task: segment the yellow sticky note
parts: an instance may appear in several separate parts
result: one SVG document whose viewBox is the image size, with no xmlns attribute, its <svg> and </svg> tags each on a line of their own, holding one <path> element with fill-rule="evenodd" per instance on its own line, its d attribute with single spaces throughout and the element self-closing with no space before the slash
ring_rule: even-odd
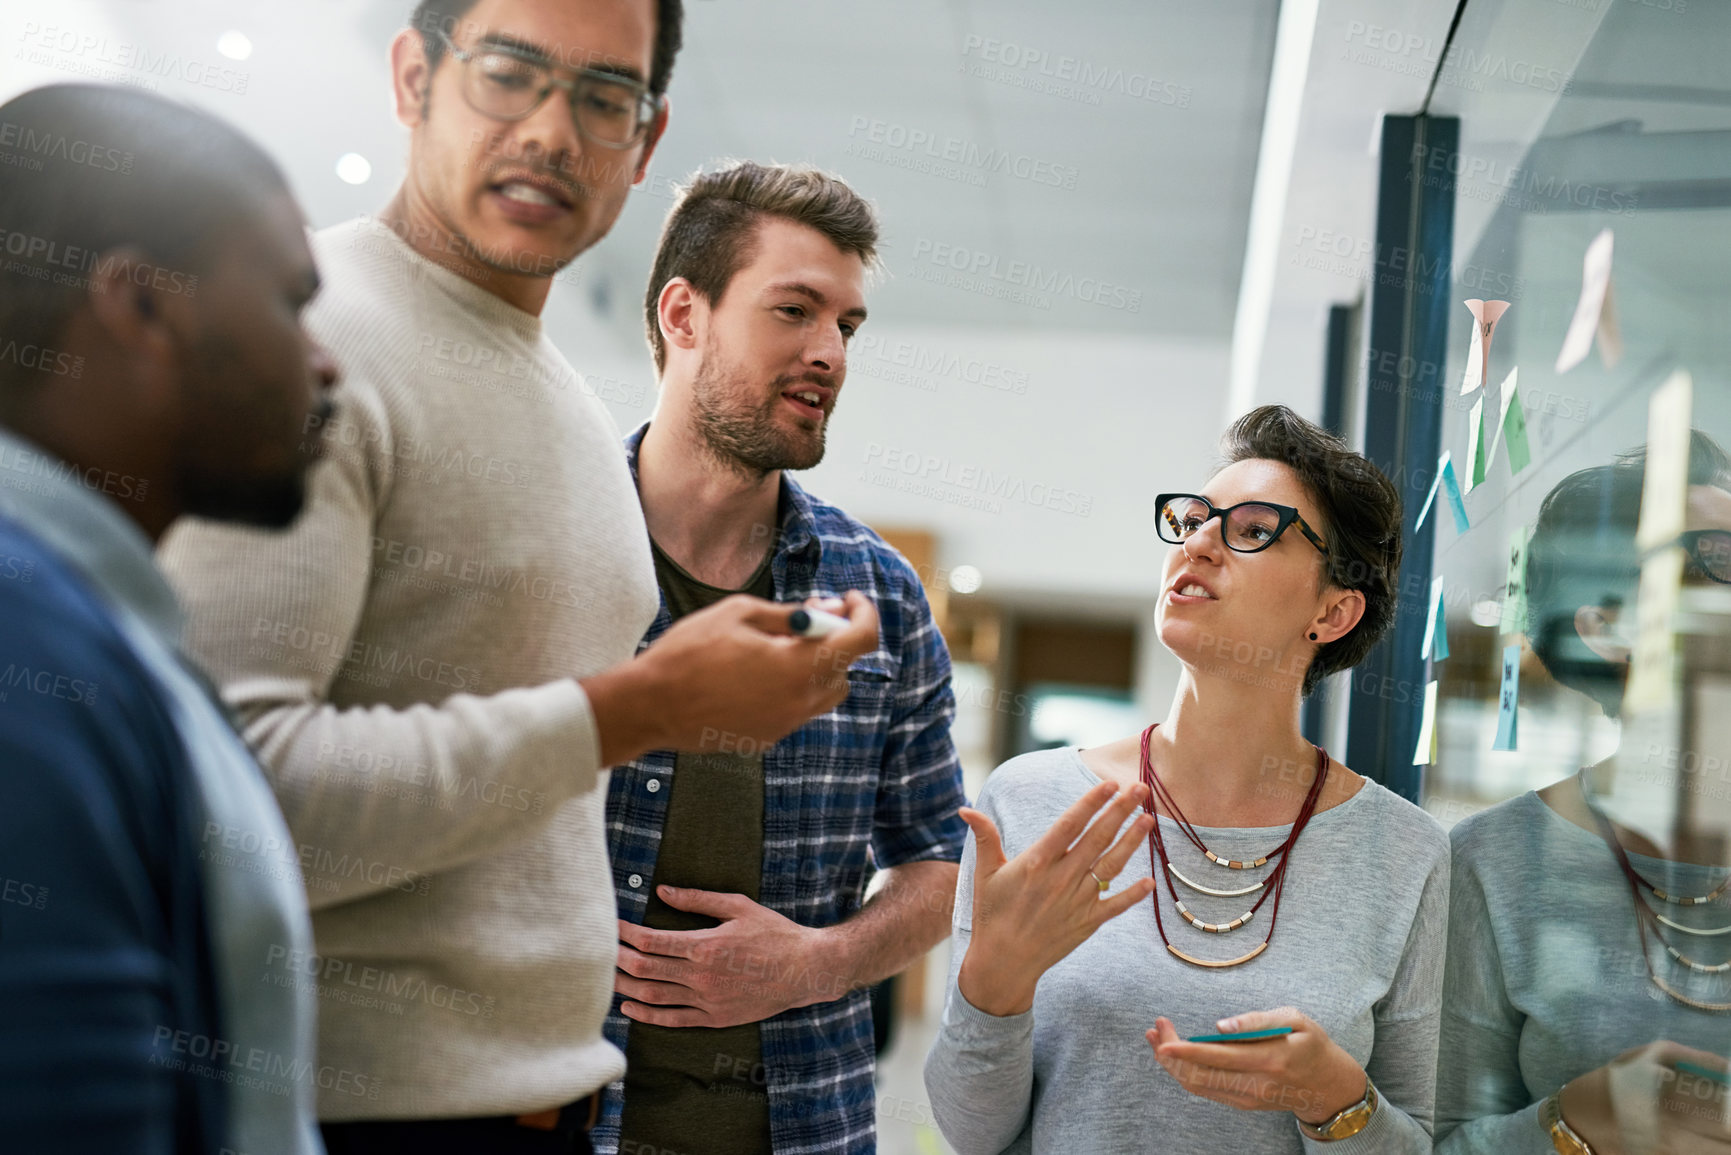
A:
<svg viewBox="0 0 1731 1155">
<path fill-rule="evenodd" d="M 1421 727 L 1413 759 L 1413 765 L 1425 765 L 1434 764 L 1438 755 L 1438 739 L 1436 725 L 1438 690 L 1438 682 L 1432 681 L 1426 686 Z"/>
<path fill-rule="evenodd" d="M 1685 557 L 1680 545 L 1656 552 L 1643 563 L 1637 601 L 1636 636 L 1624 701 L 1624 713 L 1631 716 L 1649 711 L 1669 708 L 1675 701 L 1678 655 L 1675 621 Z"/>
<path fill-rule="evenodd" d="M 1677 370 L 1651 396 L 1641 506 L 1636 538 L 1638 547 L 1645 552 L 1673 541 L 1685 530 L 1692 412 L 1692 378 L 1686 370 Z"/>
</svg>

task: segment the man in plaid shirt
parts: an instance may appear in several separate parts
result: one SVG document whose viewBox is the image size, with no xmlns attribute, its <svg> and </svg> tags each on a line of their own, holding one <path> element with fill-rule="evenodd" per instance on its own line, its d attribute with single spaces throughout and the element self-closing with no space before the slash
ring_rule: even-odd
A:
<svg viewBox="0 0 1731 1155">
<path fill-rule="evenodd" d="M 851 588 L 865 592 L 881 613 L 880 646 L 847 669 L 851 692 L 841 706 L 768 748 L 721 732 L 709 754 L 652 753 L 612 772 L 607 828 L 620 916 L 619 972 L 607 1036 L 627 1052 L 627 1076 L 608 1089 L 595 1149 L 629 1155 L 868 1152 L 875 1149 L 873 1029 L 867 989 L 920 957 L 946 934 L 964 833 L 960 770 L 949 730 L 954 711 L 949 657 L 913 568 L 864 524 L 808 495 L 783 472 L 816 466 L 845 371 L 847 343 L 865 318 L 864 279 L 878 240 L 873 209 L 840 180 L 814 170 L 745 163 L 696 178 L 666 222 L 646 301 L 646 323 L 663 390 L 655 418 L 626 441 L 650 533 L 663 604 L 645 645 L 684 614 L 736 593 L 825 606 Z M 885 877 L 869 904 L 862 899 L 874 870 Z"/>
</svg>

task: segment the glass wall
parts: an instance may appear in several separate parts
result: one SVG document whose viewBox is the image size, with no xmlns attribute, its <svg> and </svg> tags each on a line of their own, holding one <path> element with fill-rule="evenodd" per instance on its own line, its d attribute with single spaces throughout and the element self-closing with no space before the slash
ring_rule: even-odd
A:
<svg viewBox="0 0 1731 1155">
<path fill-rule="evenodd" d="M 1461 120 L 1454 290 L 1443 441 L 1460 483 L 1471 528 L 1460 533 L 1440 495 L 1425 531 L 1435 533 L 1449 656 L 1431 668 L 1439 684 L 1438 757 L 1428 776 L 1426 795 L 1445 822 L 1568 775 L 1616 749 L 1620 727 L 1592 698 L 1564 687 L 1534 655 L 1531 639 L 1546 623 L 1521 624 L 1504 614 L 1512 540 L 1517 530 L 1531 532 L 1546 496 L 1569 475 L 1644 446 L 1652 394 L 1678 369 L 1692 375 L 1693 425 L 1721 445 L 1731 445 L 1731 63 L 1731 5 L 1600 0 L 1593 4 L 1471 1 L 1440 71 L 1431 112 Z M 1597 332 L 1584 360 L 1560 373 L 1556 365 L 1581 297 L 1587 250 L 1609 232 L 1610 353 Z M 1503 647 L 1521 641 L 1516 750 L 1496 750 Z M 1509 302 L 1493 331 L 1481 387 L 1463 393 L 1475 322 L 1468 299 Z M 1515 371 L 1531 462 L 1515 473 L 1501 414 L 1506 379 Z M 1471 484 L 1473 408 L 1480 405 L 1485 480 Z M 1633 642 L 1633 605 L 1617 621 L 1619 639 Z M 1541 126 L 1528 144 L 1511 137 L 1531 122 Z"/>
<path fill-rule="evenodd" d="M 1731 5 L 1690 0 L 1468 0 L 1437 72 L 1428 113 L 1459 118 L 1459 154 L 1434 159 L 1454 172 L 1457 199 L 1442 443 L 1463 496 L 1457 520 L 1445 478 L 1422 531 L 1436 536 L 1429 671 L 1436 684 L 1435 747 L 1414 752 L 1427 768 L 1424 804 L 1453 829 L 1455 860 L 1438 1106 L 1442 1152 L 1731 1150 L 1723 1057 L 1731 1052 L 1731 679 L 1731 457 L 1731 19 Z"/>
</svg>

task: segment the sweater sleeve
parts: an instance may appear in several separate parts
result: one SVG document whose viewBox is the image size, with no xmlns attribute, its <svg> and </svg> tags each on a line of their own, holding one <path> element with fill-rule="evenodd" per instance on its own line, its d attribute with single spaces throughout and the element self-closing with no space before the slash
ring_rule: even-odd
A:
<svg viewBox="0 0 1731 1155">
<path fill-rule="evenodd" d="M 1438 1155 L 1549 1155 L 1554 1147 L 1538 1120 L 1538 1108 L 1520 1071 L 1520 1040 L 1525 1018 L 1508 998 L 1501 960 L 1482 884 L 1467 858 L 1457 847 L 1455 880 L 1449 918 L 1451 936 L 1446 969 L 1438 1083 Z"/>
<path fill-rule="evenodd" d="M 331 687 L 346 659 L 367 647 L 356 640 L 368 599 L 375 514 L 388 498 L 391 477 L 390 424 L 377 397 L 346 386 L 339 395 L 340 418 L 326 431 L 327 458 L 310 473 L 307 507 L 291 529 L 277 534 L 183 521 L 166 541 L 159 557 L 189 612 L 188 648 L 215 675 L 268 776 L 296 841 L 313 909 L 366 897 L 488 854 L 533 832 L 566 798 L 593 789 L 599 780 L 599 736 L 587 697 L 574 678 L 484 695 L 457 691 L 438 703 L 340 708 L 329 701 Z"/>
<path fill-rule="evenodd" d="M 180 757 L 168 721 L 150 700 L 143 673 L 114 640 L 104 641 L 87 619 L 56 612 L 66 607 L 18 596 L 18 582 L 8 582 L 0 599 L 0 887 L 0 1120 L 5 1120 L 5 1150 L 80 1153 L 202 1151 L 186 1110 L 202 1088 L 177 1070 L 168 1041 L 217 1034 L 213 1019 L 195 1018 L 195 1001 L 175 992 L 197 992 L 182 949 L 205 929 L 180 916 L 197 907 L 196 868 L 172 758 Z M 209 1116 L 205 1139 L 214 1151 L 221 1117 Z"/>
<path fill-rule="evenodd" d="M 1365 1071 L 1379 1095 L 1380 1106 L 1365 1129 L 1351 1138 L 1320 1143 L 1304 1135 L 1305 1151 L 1313 1155 L 1427 1155 L 1431 1152 L 1444 955 L 1447 946 L 1450 866 L 1446 844 L 1439 843 L 1422 890 L 1394 982 L 1375 1010 L 1375 1040 Z"/>
<path fill-rule="evenodd" d="M 1030 1124 L 1033 1089 L 1033 1010 L 1014 1016 L 995 1016 L 973 1007 L 959 991 L 958 974 L 968 949 L 971 932 L 976 843 L 970 831 L 963 850 L 954 907 L 950 973 L 940 1029 L 926 1060 L 924 1078 L 936 1123 L 958 1155 L 995 1155 L 1007 1148 Z M 988 785 L 976 806 L 1004 830 Z"/>
</svg>

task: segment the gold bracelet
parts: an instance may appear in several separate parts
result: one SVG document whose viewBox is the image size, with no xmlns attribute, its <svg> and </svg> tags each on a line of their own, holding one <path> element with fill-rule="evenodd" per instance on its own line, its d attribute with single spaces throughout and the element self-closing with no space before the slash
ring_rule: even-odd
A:
<svg viewBox="0 0 1731 1155">
<path fill-rule="evenodd" d="M 1596 1155 L 1592 1148 L 1565 1121 L 1561 1113 L 1560 1092 L 1551 1096 L 1543 1102 L 1540 1112 L 1540 1121 L 1551 1140 L 1555 1151 L 1562 1155 Z"/>
</svg>

